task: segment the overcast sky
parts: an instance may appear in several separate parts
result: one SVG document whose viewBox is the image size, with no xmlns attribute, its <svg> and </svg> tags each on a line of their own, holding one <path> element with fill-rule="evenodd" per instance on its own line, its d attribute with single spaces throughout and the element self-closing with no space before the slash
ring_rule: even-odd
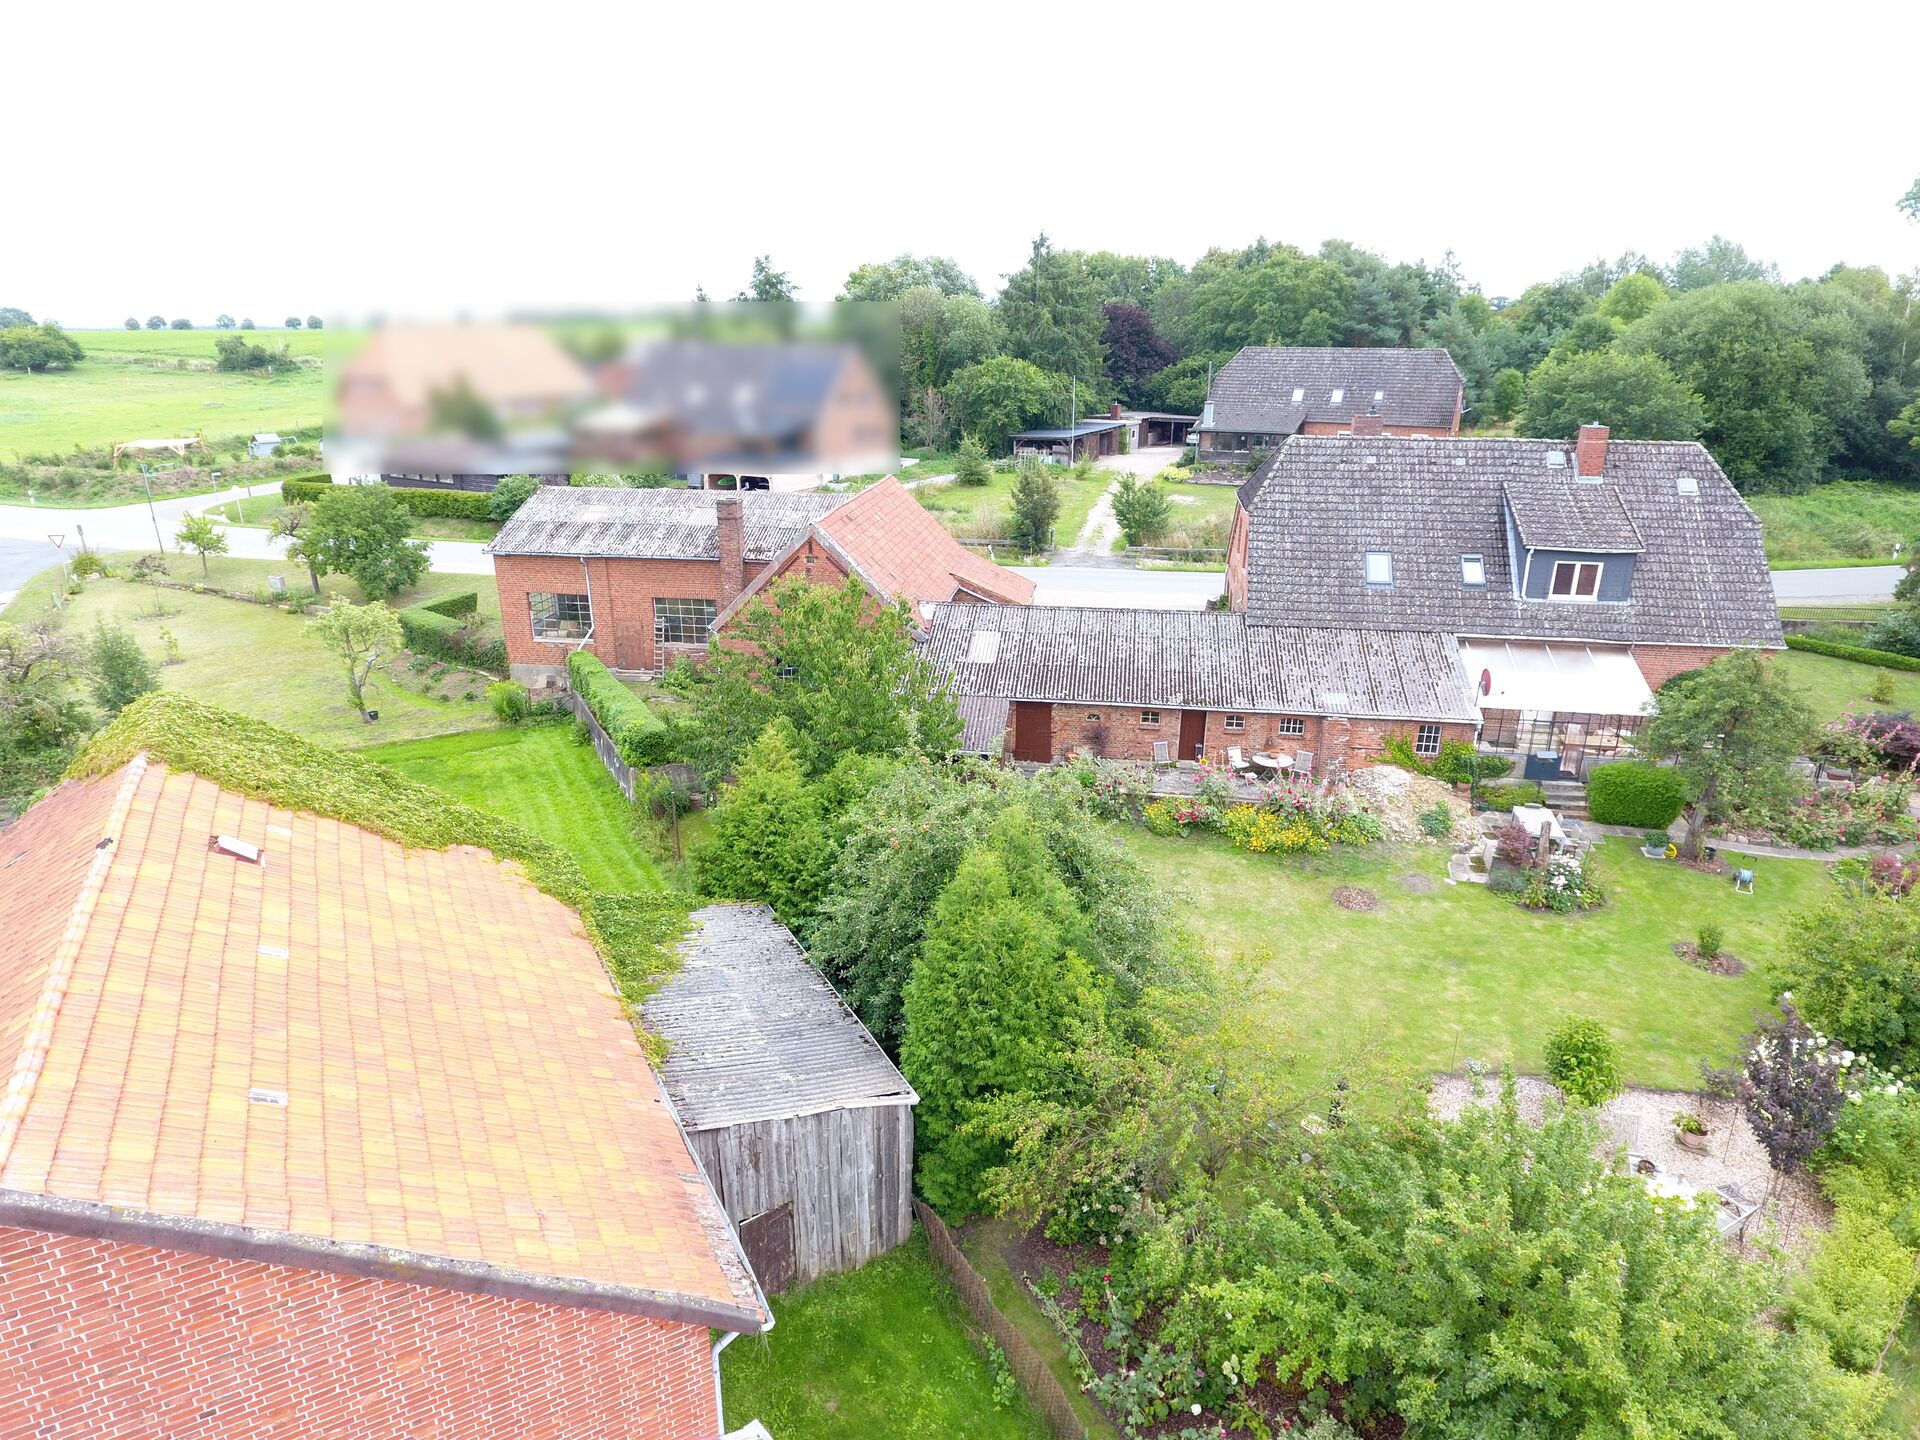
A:
<svg viewBox="0 0 1920 1440">
<path fill-rule="evenodd" d="M 411 7 L 15 5 L 6 18 L 8 114 L 0 152 L 0 301 L 82 327 L 160 311 L 208 324 L 219 311 L 277 324 L 286 313 L 419 315 L 567 304 L 615 306 L 733 294 L 759 252 L 793 275 L 803 299 L 830 300 L 853 265 L 907 251 L 952 255 L 992 293 L 1043 229 L 1058 245 L 1193 258 L 1263 236 L 1309 248 L 1337 235 L 1396 260 L 1456 256 L 1467 278 L 1494 296 L 1632 247 L 1658 258 L 1722 232 L 1795 278 L 1843 261 L 1905 271 L 1920 266 L 1920 229 L 1893 208 L 1920 172 L 1920 122 L 1912 86 L 1920 6 L 1594 5 L 1072 6 L 778 6 L 763 16 L 734 5 Z"/>
</svg>

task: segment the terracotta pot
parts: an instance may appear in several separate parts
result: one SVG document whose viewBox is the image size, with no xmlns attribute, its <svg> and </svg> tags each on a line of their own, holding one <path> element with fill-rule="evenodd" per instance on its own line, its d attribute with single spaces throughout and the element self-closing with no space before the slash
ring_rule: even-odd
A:
<svg viewBox="0 0 1920 1440">
<path fill-rule="evenodd" d="M 1707 1147 L 1708 1134 L 1698 1134 L 1682 1130 L 1676 1130 L 1676 1137 L 1680 1145 L 1692 1151 L 1705 1151 Z"/>
</svg>

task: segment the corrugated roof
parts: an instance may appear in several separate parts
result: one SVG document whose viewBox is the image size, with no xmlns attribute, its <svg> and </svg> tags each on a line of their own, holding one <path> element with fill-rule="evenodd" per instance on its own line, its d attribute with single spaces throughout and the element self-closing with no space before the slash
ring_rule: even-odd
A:
<svg viewBox="0 0 1920 1440">
<path fill-rule="evenodd" d="M 1384 424 L 1447 428 L 1458 424 L 1463 379 L 1450 354 L 1445 350 L 1378 347 L 1285 347 L 1247 346 L 1216 373 L 1209 398 L 1214 408 L 1208 430 L 1293 435 L 1304 423 L 1348 423 L 1355 415 L 1378 414 Z M 1339 403 L 1330 398 L 1335 389 L 1343 392 Z"/>
<path fill-rule="evenodd" d="M 543 486 L 520 509 L 487 548 L 494 555 L 550 555 L 666 559 L 718 559 L 715 503 L 724 495 L 737 495 L 743 507 L 746 559 L 767 562 L 783 553 L 805 534 L 813 522 L 853 498 L 845 494 L 704 491 L 681 488 L 631 489 Z"/>
<path fill-rule="evenodd" d="M 1067 439 L 1076 438 L 1126 427 L 1125 419 L 1103 418 L 1096 420 L 1083 421 L 1071 427 L 1038 428 L 1012 432 L 1011 439 Z"/>
<path fill-rule="evenodd" d="M 1454 642 L 1444 635 L 1358 629 L 1250 626 L 1241 612 L 1052 607 L 1007 607 L 949 604 L 936 607 L 923 653 L 948 675 L 956 695 L 1123 706 L 1170 707 L 1285 714 L 1329 714 L 1415 720 L 1476 719 L 1478 712 Z M 996 634 L 998 641 L 976 646 L 976 636 Z"/>
<path fill-rule="evenodd" d="M 1782 644 L 1777 602 L 1767 567 L 1759 522 L 1703 446 L 1693 442 L 1610 441 L 1600 486 L 1572 480 L 1573 445 L 1556 440 L 1293 437 L 1266 461 L 1252 508 L 1248 561 L 1248 615 L 1256 626 L 1338 625 L 1437 631 L 1470 636 L 1706 646 Z M 1504 511 L 1510 494 L 1556 539 L 1567 538 L 1550 517 L 1568 489 L 1617 501 L 1641 546 L 1626 603 L 1568 603 L 1517 600 Z M 1363 556 L 1374 549 L 1393 553 L 1394 583 L 1389 589 L 1367 586 Z M 1484 557 L 1486 585 L 1464 587 L 1459 558 L 1466 553 Z M 1693 479 L 1698 493 L 1680 493 L 1681 478 Z"/>
<path fill-rule="evenodd" d="M 217 1233 L 244 1250 L 301 1255 L 376 1246 L 423 1283 L 483 1266 L 502 1279 L 581 1303 L 757 1328 L 763 1313 L 751 1275 L 577 915 L 482 850 L 415 851 L 340 822 L 281 809 L 139 756 L 113 775 L 61 785 L 4 834 L 6 894 L 35 896 L 46 914 L 0 933 L 0 1033 L 10 1037 L 0 1096 L 0 1189 L 49 1209 L 103 1207 L 190 1251 Z M 260 850 L 261 864 L 213 848 L 211 836 L 232 836 Z"/>
<path fill-rule="evenodd" d="M 643 1007 L 649 1028 L 669 1042 L 664 1081 L 685 1125 L 692 1130 L 707 1130 L 754 1121 L 795 1117 L 843 1107 L 917 1103 L 918 1097 L 864 1026 L 811 963 L 797 941 L 765 905 L 717 904 L 695 911 L 696 931 L 681 945 L 682 967 Z"/>
</svg>

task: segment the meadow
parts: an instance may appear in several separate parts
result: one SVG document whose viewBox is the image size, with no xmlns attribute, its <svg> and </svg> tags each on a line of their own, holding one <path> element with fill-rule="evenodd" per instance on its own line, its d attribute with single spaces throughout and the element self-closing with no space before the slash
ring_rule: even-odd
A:
<svg viewBox="0 0 1920 1440">
<path fill-rule="evenodd" d="M 1907 551 L 1920 533 L 1920 488 L 1878 481 L 1836 480 L 1795 495 L 1755 495 L 1748 502 L 1761 521 L 1768 560 L 1774 569 L 1893 562 L 1895 545 Z"/>
</svg>

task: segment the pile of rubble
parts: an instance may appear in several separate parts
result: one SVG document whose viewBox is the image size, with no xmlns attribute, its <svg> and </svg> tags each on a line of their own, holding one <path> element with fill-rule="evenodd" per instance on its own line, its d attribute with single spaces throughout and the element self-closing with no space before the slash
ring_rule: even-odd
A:
<svg viewBox="0 0 1920 1440">
<path fill-rule="evenodd" d="M 1417 817 L 1443 803 L 1453 813 L 1456 831 L 1462 833 L 1472 811 L 1466 801 L 1456 796 L 1450 786 L 1392 765 L 1373 765 L 1352 772 L 1347 780 L 1360 803 L 1382 823 L 1390 840 L 1405 842 L 1427 840 Z"/>
</svg>

